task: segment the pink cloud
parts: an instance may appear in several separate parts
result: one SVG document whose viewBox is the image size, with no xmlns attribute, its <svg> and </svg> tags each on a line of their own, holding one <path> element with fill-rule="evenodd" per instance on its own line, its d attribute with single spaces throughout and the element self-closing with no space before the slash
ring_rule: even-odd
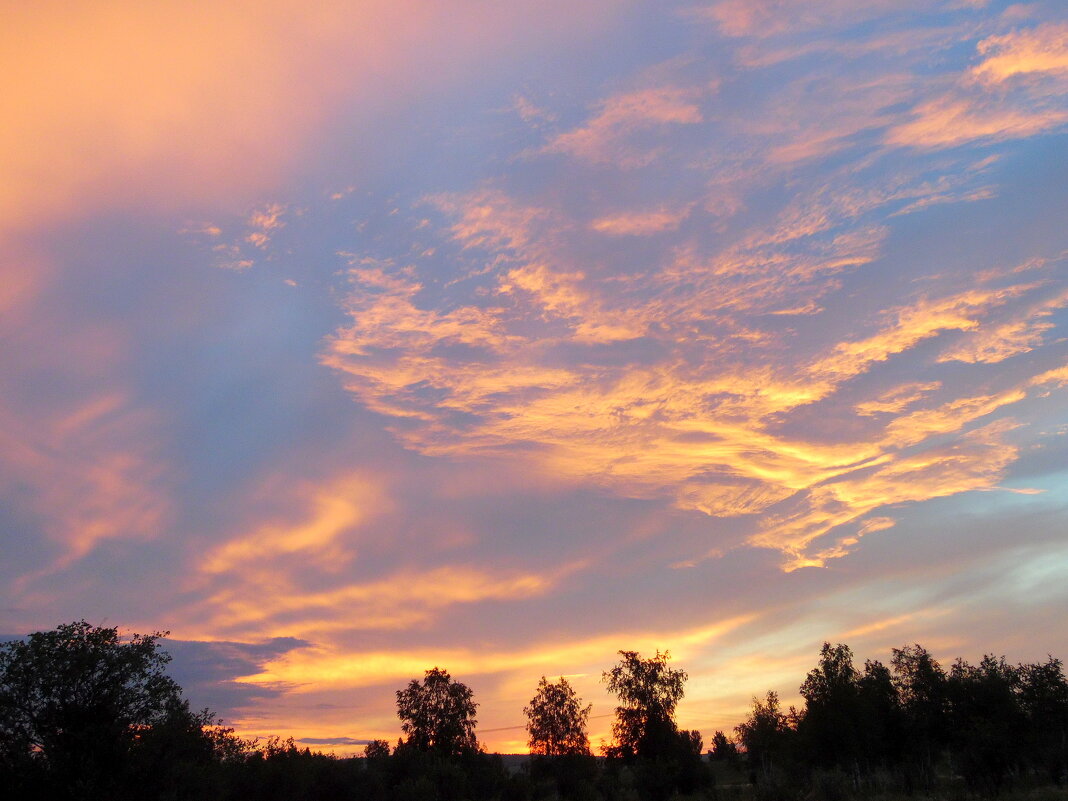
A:
<svg viewBox="0 0 1068 801">
<path fill-rule="evenodd" d="M 1056 128 L 1068 121 L 1068 112 L 1055 108 L 1035 111 L 992 105 L 960 98 L 941 98 L 922 103 L 915 111 L 911 121 L 895 126 L 887 132 L 885 140 L 889 145 L 925 149 L 952 147 L 979 140 L 993 142 L 1027 137 Z"/>
<path fill-rule="evenodd" d="M 8 122 L 0 133 L 0 229 L 29 225 L 48 216 L 89 213 L 106 205 L 135 203 L 159 209 L 179 209 L 197 201 L 231 209 L 248 205 L 288 175 L 341 103 L 370 114 L 405 101 L 395 87 L 447 83 L 485 64 L 486 58 L 531 46 L 549 34 L 567 39 L 604 21 L 620 4 L 603 0 L 576 7 L 558 2 L 522 2 L 491 9 L 477 2 L 453 4 L 448 10 L 428 0 L 372 1 L 356 4 L 332 0 L 311 8 L 291 0 L 234 0 L 206 8 L 168 0 L 130 7 L 101 2 L 13 9 L 6 19 L 5 45 L 0 50 L 0 112 Z"/>
<path fill-rule="evenodd" d="M 576 158 L 596 163 L 613 164 L 626 168 L 634 168 L 646 165 L 656 158 L 657 149 L 633 143 L 630 139 L 631 133 L 660 126 L 697 124 L 704 120 L 696 102 L 700 95 L 693 90 L 670 87 L 662 87 L 617 94 L 601 102 L 597 112 L 584 126 L 557 136 L 544 148 L 543 152 L 568 154 Z"/>
</svg>

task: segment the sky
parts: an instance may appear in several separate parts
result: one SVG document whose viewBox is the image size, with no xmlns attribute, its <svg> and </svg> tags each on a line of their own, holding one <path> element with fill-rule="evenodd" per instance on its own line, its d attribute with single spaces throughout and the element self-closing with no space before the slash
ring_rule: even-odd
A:
<svg viewBox="0 0 1068 801">
<path fill-rule="evenodd" d="M 789 703 L 825 641 L 851 644 L 859 662 L 919 641 L 945 662 L 995 653 L 1015 662 L 1068 656 L 1068 225 L 1068 10 L 1060 0 L 699 0 L 250 2 L 45 2 L 9 6 L 0 34 L 0 596 L 0 633 L 17 635 L 81 618 L 133 632 L 167 631 L 173 671 L 195 707 L 209 705 L 245 737 L 278 735 L 341 754 L 400 734 L 394 692 L 437 665 L 475 690 L 480 739 L 490 751 L 525 751 L 522 711 L 543 675 L 568 677 L 593 708 L 592 742 L 609 738 L 613 704 L 599 679 L 621 650 L 668 651 L 689 677 L 678 723 L 710 735 L 740 723 L 752 697 L 774 689 Z"/>
</svg>

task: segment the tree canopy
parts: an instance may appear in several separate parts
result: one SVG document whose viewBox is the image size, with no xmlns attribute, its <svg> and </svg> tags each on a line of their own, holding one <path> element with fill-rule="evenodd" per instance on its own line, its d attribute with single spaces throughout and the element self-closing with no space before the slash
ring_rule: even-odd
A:
<svg viewBox="0 0 1068 801">
<path fill-rule="evenodd" d="M 422 751 L 430 751 L 447 755 L 461 754 L 479 750 L 475 733 L 477 703 L 473 702 L 473 692 L 467 685 L 453 680 L 447 671 L 436 667 L 426 671 L 423 682 L 413 679 L 405 689 L 397 691 L 398 716 L 402 722 L 402 730 L 406 736 L 405 744 Z"/>
<path fill-rule="evenodd" d="M 592 705 L 582 706 L 581 700 L 569 682 L 561 676 L 557 682 L 550 682 L 542 676 L 535 695 L 523 712 L 528 718 L 527 729 L 529 736 L 528 745 L 532 754 L 555 756 L 590 753 L 587 731 L 587 721 Z"/>
<path fill-rule="evenodd" d="M 210 756 L 213 747 L 210 738 L 201 737 L 204 724 L 211 722 L 210 715 L 192 715 L 178 685 L 164 672 L 170 657 L 158 647 L 162 633 L 121 637 L 118 628 L 96 627 L 82 620 L 30 635 L 25 639 L 0 644 L 0 771 L 15 776 L 38 776 L 36 781 L 62 793 L 75 787 L 84 797 L 106 793 L 132 765 L 131 755 L 135 748 L 143 758 L 167 736 L 172 741 L 190 731 L 195 731 L 194 744 Z"/>
<path fill-rule="evenodd" d="M 631 755 L 647 756 L 663 747 L 663 741 L 677 733 L 674 719 L 675 707 L 684 694 L 683 686 L 687 678 L 686 671 L 669 667 L 670 653 L 657 651 L 654 657 L 642 658 L 636 651 L 620 651 L 620 663 L 603 674 L 602 679 L 620 702 L 616 709 L 616 721 L 613 728 L 618 747 L 624 756 Z"/>
</svg>

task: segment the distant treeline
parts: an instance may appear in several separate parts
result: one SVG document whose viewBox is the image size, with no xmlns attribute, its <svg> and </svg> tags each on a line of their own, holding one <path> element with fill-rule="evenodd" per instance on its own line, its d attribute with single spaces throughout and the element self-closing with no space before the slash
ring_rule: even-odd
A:
<svg viewBox="0 0 1068 801">
<path fill-rule="evenodd" d="M 437 666 L 395 693 L 403 736 L 394 744 L 373 740 L 362 758 L 336 758 L 273 737 L 264 743 L 241 739 L 206 710 L 194 713 L 165 669 L 169 657 L 159 648 L 160 633 L 122 638 L 116 628 L 99 628 L 82 621 L 0 645 L 0 793 L 4 798 L 50 801 L 218 799 L 222 801 L 474 801 L 730 799 L 831 801 L 912 796 L 960 798 L 1030 792 L 1064 799 L 1068 767 L 1068 686 L 1060 659 L 1017 666 L 987 655 L 976 666 L 959 659 L 946 669 L 918 644 L 893 649 L 888 666 L 873 660 L 858 669 L 849 646 L 824 644 L 816 664 L 799 687 L 805 706 L 783 710 L 774 691 L 754 699 L 750 714 L 731 732 L 715 731 L 706 750 L 701 733 L 677 728 L 674 713 L 688 675 L 671 665 L 667 652 L 648 657 L 626 650 L 602 679 L 618 702 L 612 742 L 592 753 L 587 733 L 589 710 L 566 680 L 542 678 L 525 710 L 531 759 L 522 764 L 508 764 L 499 756 L 485 753 L 477 741 L 474 692 Z"/>
</svg>

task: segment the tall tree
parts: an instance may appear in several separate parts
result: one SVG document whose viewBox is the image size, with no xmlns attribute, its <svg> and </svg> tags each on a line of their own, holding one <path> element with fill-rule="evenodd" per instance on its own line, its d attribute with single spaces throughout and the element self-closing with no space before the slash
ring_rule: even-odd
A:
<svg viewBox="0 0 1068 801">
<path fill-rule="evenodd" d="M 1022 745 L 1025 737 L 1025 716 L 1016 694 L 1021 680 L 1017 669 L 1002 658 L 986 655 L 976 667 L 959 658 L 951 668 L 947 684 L 949 720 L 949 742 L 953 750 L 955 765 L 972 789 L 998 794 L 1009 773 L 1023 757 Z"/>
<path fill-rule="evenodd" d="M 618 755 L 626 759 L 637 757 L 654 757 L 662 753 L 673 751 L 677 746 L 678 733 L 674 717 L 675 709 L 684 692 L 683 686 L 687 678 L 686 671 L 669 667 L 670 653 L 657 651 L 655 657 L 643 659 L 636 651 L 618 651 L 622 661 L 610 671 L 603 673 L 602 679 L 619 701 L 616 711 L 616 721 L 613 727 Z"/>
<path fill-rule="evenodd" d="M 59 794 L 74 793 L 87 798 L 111 794 L 130 767 L 130 751 L 139 743 L 160 739 L 164 722 L 172 721 L 168 729 L 181 729 L 185 722 L 200 735 L 203 723 L 191 715 L 177 684 L 164 673 L 170 657 L 159 649 L 158 641 L 165 633 L 121 637 L 117 628 L 95 627 L 82 620 L 0 645 L 0 772 L 12 776 L 36 775 Z M 159 730 L 149 739 L 153 726 Z"/>
<path fill-rule="evenodd" d="M 715 761 L 726 761 L 732 764 L 737 760 L 737 744 L 731 739 L 721 730 L 715 731 L 712 739 L 710 752 L 711 758 Z"/>
<path fill-rule="evenodd" d="M 739 740 L 746 752 L 749 764 L 754 771 L 758 768 L 765 779 L 770 778 L 777 765 L 781 765 L 786 756 L 792 731 L 789 726 L 787 715 L 780 710 L 778 695 L 773 691 L 768 691 L 763 701 L 755 697 L 752 701 L 752 709 L 746 721 L 734 728 Z"/>
<path fill-rule="evenodd" d="M 581 700 L 569 682 L 561 676 L 557 682 L 550 682 L 542 676 L 535 695 L 523 712 L 528 718 L 527 729 L 529 736 L 528 744 L 532 754 L 558 756 L 579 754 L 586 755 L 590 754 L 589 742 L 587 732 L 587 721 L 592 705 L 582 706 Z"/>
<path fill-rule="evenodd" d="M 918 770 L 919 781 L 929 790 L 934 780 L 934 765 L 947 743 L 947 677 L 942 667 L 927 650 L 918 644 L 892 649 L 891 661 L 894 685 L 897 690 L 903 711 L 907 760 Z"/>
<path fill-rule="evenodd" d="M 825 641 L 822 647 L 818 664 L 809 674 L 799 690 L 806 702 L 805 713 L 798 732 L 814 764 L 826 766 L 837 765 L 858 774 L 860 737 L 862 726 L 860 718 L 859 687 L 860 675 L 854 667 L 852 650 L 846 645 L 840 644 L 833 646 Z"/>
<path fill-rule="evenodd" d="M 398 716 L 402 722 L 402 730 L 406 736 L 406 744 L 422 751 L 430 751 L 445 755 L 456 755 L 478 751 L 475 733 L 477 704 L 473 700 L 473 692 L 466 684 L 452 680 L 448 671 L 435 667 L 426 671 L 423 683 L 413 678 L 406 689 L 396 691 Z"/>
<path fill-rule="evenodd" d="M 903 745 L 904 724 L 900 702 L 890 670 L 878 660 L 867 660 L 864 671 L 857 684 L 863 725 L 860 733 L 861 751 L 869 771 L 877 767 L 889 767 L 900 762 Z"/>
<path fill-rule="evenodd" d="M 1020 680 L 1019 697 L 1022 711 L 1026 719 L 1026 750 L 1035 767 L 1057 783 L 1068 781 L 1068 680 L 1065 676 L 1062 661 L 1050 656 L 1046 662 L 1020 665 L 1018 671 Z"/>
</svg>

